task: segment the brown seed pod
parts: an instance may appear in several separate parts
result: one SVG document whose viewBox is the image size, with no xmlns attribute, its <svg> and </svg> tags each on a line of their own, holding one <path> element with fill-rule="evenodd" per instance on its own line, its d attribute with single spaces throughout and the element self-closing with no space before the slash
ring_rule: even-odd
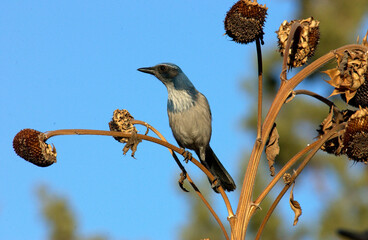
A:
<svg viewBox="0 0 368 240">
<path fill-rule="evenodd" d="M 338 67 L 324 71 L 331 79 L 326 82 L 335 88 L 330 96 L 341 94 L 342 99 L 349 104 L 355 107 L 368 107 L 368 88 L 367 84 L 368 74 L 368 53 L 359 49 L 355 49 L 351 50 L 347 50 L 342 54 L 336 54 L 336 56 Z M 368 46 L 367 41 L 367 34 L 362 41 L 362 45 Z"/>
<path fill-rule="evenodd" d="M 38 166 L 42 167 L 46 167 L 56 162 L 56 157 L 57 155 L 55 147 L 51 147 L 51 145 L 45 143 L 46 138 L 44 133 L 38 131 L 33 129 L 23 129 L 14 137 L 13 142 L 13 147 L 17 155 L 30 162 Z"/>
<path fill-rule="evenodd" d="M 342 99 L 350 105 L 358 108 L 359 106 L 364 107 L 368 107 L 368 71 L 366 74 L 364 83 L 356 90 L 356 93 L 348 102 L 344 93 L 340 95 Z"/>
<path fill-rule="evenodd" d="M 289 37 L 292 26 L 295 22 L 299 23 L 301 28 L 295 32 L 294 39 L 291 44 L 289 51 L 289 56 L 287 62 L 289 68 L 295 67 L 299 67 L 305 64 L 314 54 L 317 46 L 319 42 L 320 35 L 319 26 L 319 22 L 311 17 L 306 19 L 300 20 L 294 20 L 290 22 L 284 21 L 280 26 L 278 31 L 276 31 L 278 39 L 279 51 L 282 57 L 285 53 L 285 50 Z"/>
<path fill-rule="evenodd" d="M 343 136 L 343 152 L 351 159 L 360 162 L 368 163 L 368 108 L 361 108 L 355 112 L 349 119 L 346 126 L 345 133 Z"/>
<path fill-rule="evenodd" d="M 248 0 L 240 0 L 232 6 L 232 7 L 227 13 L 224 22 L 226 33 L 231 38 L 236 42 L 246 44 L 256 40 L 258 37 L 262 40 L 264 35 L 263 28 L 268 8 L 255 2 Z"/>
<path fill-rule="evenodd" d="M 327 118 L 320 124 L 320 128 L 316 131 L 319 133 L 318 137 L 321 138 L 326 132 L 330 130 L 337 124 L 348 121 L 349 117 L 354 114 L 354 111 L 348 110 L 345 110 L 341 111 L 336 113 L 338 114 L 333 114 L 332 110 Z M 321 146 L 321 150 L 322 150 L 330 154 L 333 154 L 337 156 L 338 156 L 344 153 L 342 151 L 343 147 L 342 134 L 343 134 L 345 130 L 341 130 L 341 131 L 336 137 L 332 138 L 327 141 Z"/>
<path fill-rule="evenodd" d="M 112 120 L 109 123 L 109 127 L 111 131 L 116 131 L 126 133 L 136 133 L 138 132 L 134 125 L 130 122 L 135 119 L 132 116 L 128 111 L 124 109 L 122 110 L 116 109 L 113 114 Z M 114 137 L 116 140 L 122 143 L 127 143 L 129 139 L 128 138 L 118 137 Z"/>
</svg>

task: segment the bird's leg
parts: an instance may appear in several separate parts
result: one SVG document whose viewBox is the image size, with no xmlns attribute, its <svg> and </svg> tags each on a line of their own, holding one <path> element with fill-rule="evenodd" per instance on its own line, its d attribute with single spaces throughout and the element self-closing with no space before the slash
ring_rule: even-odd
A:
<svg viewBox="0 0 368 240">
<path fill-rule="evenodd" d="M 192 159 L 192 155 L 188 150 L 187 152 L 184 148 L 183 151 L 185 151 L 181 154 L 185 157 L 184 158 L 185 163 L 189 163 L 187 162 Z"/>
</svg>

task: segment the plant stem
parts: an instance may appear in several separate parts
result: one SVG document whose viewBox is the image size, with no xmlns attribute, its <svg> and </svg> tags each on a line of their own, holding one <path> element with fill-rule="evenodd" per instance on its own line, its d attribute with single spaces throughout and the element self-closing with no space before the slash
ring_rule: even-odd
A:
<svg viewBox="0 0 368 240">
<path fill-rule="evenodd" d="M 290 53 L 290 48 L 295 36 L 297 35 L 295 34 L 301 31 L 296 31 L 301 28 L 301 26 L 299 22 L 294 22 L 291 27 L 287 42 L 286 46 L 284 50 L 283 57 L 283 61 L 282 70 L 280 76 L 281 82 L 281 86 L 284 84 L 287 79 L 287 61 L 289 57 Z M 297 39 L 298 41 L 300 40 L 298 39 Z"/>
<path fill-rule="evenodd" d="M 45 141 L 50 138 L 55 136 L 62 135 L 97 135 L 106 136 L 121 137 L 130 138 L 133 134 L 114 131 L 93 130 L 89 129 L 63 129 L 61 130 L 57 130 L 45 132 Z M 149 141 L 161 145 L 174 151 L 183 156 L 185 155 L 186 151 L 171 144 L 165 141 L 150 136 L 139 134 L 135 134 L 139 139 Z M 212 183 L 213 181 L 215 185 L 218 180 L 209 172 L 207 168 L 202 165 L 199 161 L 193 157 L 189 160 L 204 172 Z M 224 201 L 228 211 L 229 218 L 232 218 L 234 215 L 230 202 L 223 188 L 219 185 L 218 189 Z"/>
<path fill-rule="evenodd" d="M 261 138 L 262 118 L 262 101 L 263 95 L 262 91 L 263 87 L 263 80 L 262 75 L 263 71 L 262 66 L 262 56 L 260 40 L 259 38 L 256 38 L 257 59 L 258 71 L 258 108 L 257 127 L 257 139 L 259 139 Z"/>
<path fill-rule="evenodd" d="M 326 98 L 318 94 L 311 91 L 305 90 L 296 90 L 292 93 L 295 95 L 297 95 L 301 94 L 310 96 L 315 98 L 319 100 L 324 103 L 330 107 L 336 107 L 334 103 Z"/>
<path fill-rule="evenodd" d="M 291 158 L 276 175 L 271 181 L 268 185 L 264 190 L 254 202 L 256 205 L 261 203 L 262 201 L 276 184 L 280 178 L 282 178 L 285 172 L 289 170 L 301 157 L 312 149 L 318 144 L 318 140 L 310 144 Z"/>
<path fill-rule="evenodd" d="M 262 223 L 258 231 L 255 239 L 258 240 L 260 237 L 266 224 L 279 202 L 286 192 L 290 187 L 295 180 L 300 174 L 305 167 L 316 153 L 327 140 L 338 131 L 342 129 L 345 125 L 345 123 L 338 125 L 334 127 L 327 133 L 321 138 L 315 142 L 311 151 L 305 158 L 301 164 L 297 169 L 292 176 L 290 180 L 290 183 L 286 184 L 275 200 L 271 206 L 262 222 Z"/>
<path fill-rule="evenodd" d="M 277 116 L 282 106 L 287 98 L 296 86 L 312 73 L 335 57 L 335 53 L 341 53 L 346 50 L 353 49 L 359 49 L 367 52 L 367 47 L 359 44 L 350 44 L 342 47 L 332 52 L 326 54 L 308 65 L 288 81 L 281 85 L 279 90 L 264 120 L 262 127 L 261 139 L 256 140 L 249 160 L 242 186 L 238 207 L 236 212 L 237 218 L 232 236 L 235 240 L 245 239 L 247 227 L 251 216 L 255 212 L 251 210 L 258 207 L 251 202 L 254 185 L 255 177 L 258 169 L 259 161 L 267 139 Z"/>
<path fill-rule="evenodd" d="M 203 195 L 193 181 L 178 158 L 174 151 L 169 148 L 168 149 L 169 151 L 178 165 L 181 170 L 186 176 L 187 179 L 194 190 L 199 197 L 209 210 L 219 225 L 226 239 L 227 240 L 229 240 L 229 237 L 224 226 L 216 213 L 213 209 L 212 207 Z M 139 120 L 132 120 L 131 123 L 135 125 L 136 124 L 142 125 L 147 127 L 147 129 L 151 130 L 162 140 L 166 142 L 168 142 L 167 141 L 163 135 L 156 129 L 147 123 Z M 148 132 L 147 130 L 146 135 Z"/>
</svg>

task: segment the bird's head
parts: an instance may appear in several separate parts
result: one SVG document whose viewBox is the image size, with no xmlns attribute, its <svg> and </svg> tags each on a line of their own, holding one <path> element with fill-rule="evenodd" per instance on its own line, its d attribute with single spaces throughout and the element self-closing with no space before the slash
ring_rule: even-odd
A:
<svg viewBox="0 0 368 240">
<path fill-rule="evenodd" d="M 173 88 L 177 90 L 190 90 L 195 89 L 193 85 L 187 77 L 183 72 L 177 65 L 170 63 L 162 63 L 151 67 L 146 67 L 137 69 L 137 70 L 142 72 L 151 74 L 155 76 L 163 83 L 164 83 L 167 88 Z"/>
</svg>

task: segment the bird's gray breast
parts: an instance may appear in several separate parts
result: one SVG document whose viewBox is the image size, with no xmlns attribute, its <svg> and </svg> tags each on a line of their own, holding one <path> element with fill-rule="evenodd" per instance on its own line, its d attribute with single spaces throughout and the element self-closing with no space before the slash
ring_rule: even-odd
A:
<svg viewBox="0 0 368 240">
<path fill-rule="evenodd" d="M 172 96 L 169 95 L 168 110 L 169 122 L 174 136 L 176 140 L 181 147 L 197 150 L 201 147 L 205 147 L 208 146 L 211 136 L 211 114 L 207 99 L 200 93 L 198 92 L 196 97 L 194 101 L 186 96 L 180 96 L 179 92 Z"/>
</svg>

